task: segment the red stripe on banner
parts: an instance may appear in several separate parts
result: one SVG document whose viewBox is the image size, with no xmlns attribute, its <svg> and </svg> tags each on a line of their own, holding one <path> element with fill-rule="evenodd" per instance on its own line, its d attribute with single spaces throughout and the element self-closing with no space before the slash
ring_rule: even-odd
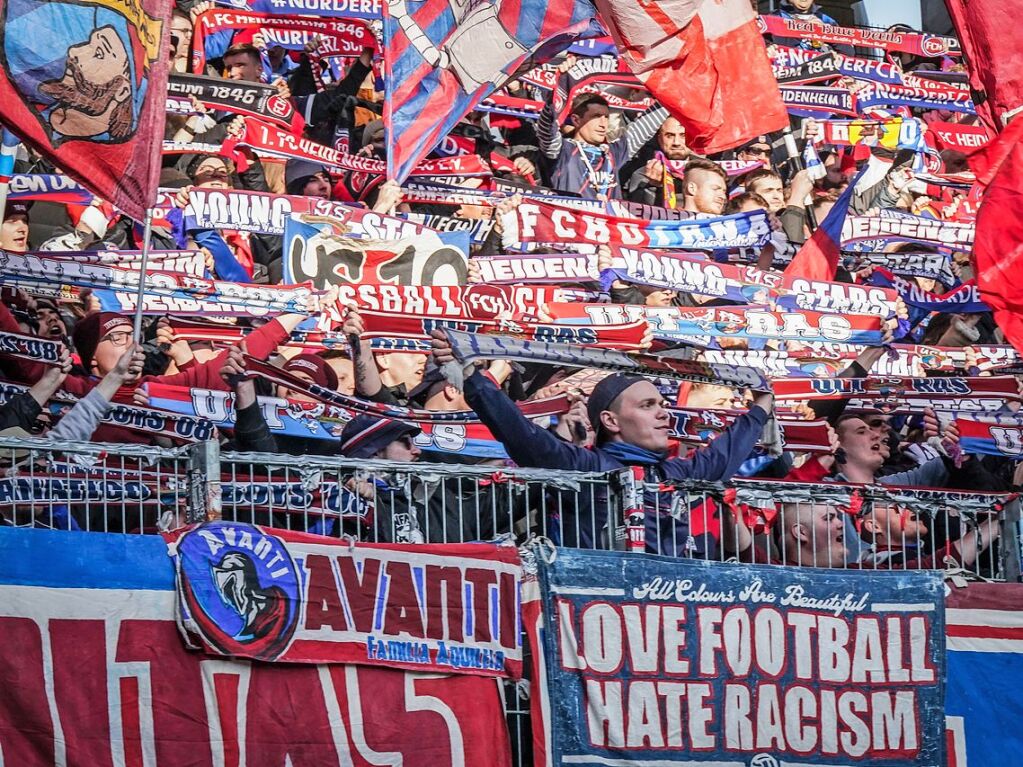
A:
<svg viewBox="0 0 1023 767">
<path fill-rule="evenodd" d="M 126 767 L 145 767 L 143 757 L 141 724 L 140 719 L 140 707 L 138 679 L 134 677 L 122 677 L 120 681 L 121 722 L 125 761 Z"/>
<path fill-rule="evenodd" d="M 54 698 L 65 702 L 66 710 L 74 713 L 72 717 L 62 717 L 62 728 L 68 754 L 76 754 L 78 758 L 67 762 L 99 767 L 107 767 L 114 764 L 103 738 L 94 737 L 97 733 L 110 731 L 108 708 L 95 702 L 107 700 L 107 677 L 103 669 L 93 664 L 75 664 L 53 663 Z M 52 653 L 57 657 L 74 658 L 82 645 L 101 646 L 105 643 L 105 631 L 103 625 L 93 621 L 50 619 Z"/>
<path fill-rule="evenodd" d="M 43 631 L 47 631 L 47 621 L 38 624 L 34 618 L 2 616 L 0 620 L 0 633 L 6 653 L 0 650 L 0 679 L 4 680 L 3 693 L 0 697 L 0 718 L 4 764 L 46 767 L 55 763 L 55 733 L 47 695 L 44 685 L 46 674 L 43 655 Z"/>
<path fill-rule="evenodd" d="M 498 16 L 505 28 L 509 30 L 517 30 L 521 15 L 521 0 L 505 0 L 497 4 L 497 9 Z"/>
<path fill-rule="evenodd" d="M 676 37 L 682 30 L 678 24 L 663 11 L 659 5 L 652 3 L 642 5 L 642 8 L 649 19 L 653 22 L 669 37 Z"/>
<path fill-rule="evenodd" d="M 242 767 L 238 713 L 239 709 L 239 691 L 240 677 L 235 674 L 213 674 L 213 684 L 216 696 L 218 714 L 220 721 L 221 739 L 223 747 L 224 767 Z"/>
<path fill-rule="evenodd" d="M 402 145 L 411 148 L 416 148 L 420 145 L 427 146 L 437 146 L 443 137 L 444 120 L 450 104 L 454 103 L 462 93 L 461 85 L 450 75 L 442 75 L 438 85 L 434 90 L 426 107 L 415 124 L 421 124 L 428 129 L 423 136 L 414 142 L 408 138 L 410 134 L 414 136 L 415 132 L 407 130 L 402 136 Z M 417 165 L 421 164 L 420 160 Z"/>
<path fill-rule="evenodd" d="M 396 110 L 408 100 L 418 89 L 422 84 L 423 79 L 427 74 L 435 69 L 424 61 L 394 90 L 393 94 L 389 94 L 389 99 Z M 423 111 L 427 110 L 432 101 L 431 99 L 424 107 Z"/>
<path fill-rule="evenodd" d="M 956 624 L 947 624 L 946 629 L 946 635 L 952 637 L 987 639 L 1012 639 L 1023 640 L 1023 627 L 1010 627 L 976 626 Z"/>
<path fill-rule="evenodd" d="M 975 610 L 997 610 L 1009 612 L 1015 612 L 1023 606 L 1023 584 L 1001 583 L 971 583 L 965 588 L 953 588 L 946 598 L 946 609 Z"/>
</svg>

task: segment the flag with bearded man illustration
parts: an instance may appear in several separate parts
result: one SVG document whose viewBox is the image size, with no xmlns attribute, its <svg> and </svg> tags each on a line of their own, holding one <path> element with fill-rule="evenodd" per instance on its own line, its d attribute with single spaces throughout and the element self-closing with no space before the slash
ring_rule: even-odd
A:
<svg viewBox="0 0 1023 767">
<path fill-rule="evenodd" d="M 154 201 L 159 169 L 168 64 L 166 25 L 161 19 L 169 17 L 171 0 L 97 0 L 93 2 L 64 2 L 53 0 L 0 0 L 3 11 L 3 44 L 0 48 L 0 96 L 3 100 L 0 122 L 65 172 L 133 218 L 142 219 L 146 207 Z"/>
</svg>

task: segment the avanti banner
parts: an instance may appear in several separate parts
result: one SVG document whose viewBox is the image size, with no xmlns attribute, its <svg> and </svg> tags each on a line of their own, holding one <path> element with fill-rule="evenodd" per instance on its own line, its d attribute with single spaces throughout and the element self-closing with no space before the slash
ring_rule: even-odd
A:
<svg viewBox="0 0 1023 767">
<path fill-rule="evenodd" d="M 185 650 L 176 625 L 173 566 L 160 537 L 4 528 L 0 537 L 0 630 L 6 641 L 0 644 L 0 675 L 5 681 L 0 703 L 0 748 L 6 765 L 49 767 L 56 764 L 107 765 L 173 764 L 200 767 L 251 765 L 316 765 L 320 767 L 370 767 L 384 758 L 411 767 L 450 767 L 473 764 L 511 767 L 510 753 L 499 690 L 493 679 L 463 674 L 424 674 L 369 666 L 263 663 L 207 656 Z M 236 585 L 241 605 L 253 606 L 257 596 L 240 577 Z"/>
<path fill-rule="evenodd" d="M 350 545 L 318 536 L 228 522 L 210 522 L 168 536 L 169 549 L 175 563 L 180 628 L 190 644 L 213 654 L 262 660 L 308 663 L 356 663 L 422 671 L 467 673 L 488 676 L 521 676 L 522 646 L 518 622 L 519 559 L 517 549 L 487 544 L 424 545 L 413 548 L 383 544 Z"/>
</svg>

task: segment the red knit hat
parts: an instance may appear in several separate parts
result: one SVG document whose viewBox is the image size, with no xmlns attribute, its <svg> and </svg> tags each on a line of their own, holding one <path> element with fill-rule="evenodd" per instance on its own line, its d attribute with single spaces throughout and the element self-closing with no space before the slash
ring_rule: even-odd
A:
<svg viewBox="0 0 1023 767">
<path fill-rule="evenodd" d="M 284 365 L 283 370 L 294 373 L 301 372 L 309 376 L 317 385 L 336 391 L 339 383 L 336 373 L 325 360 L 314 354 L 299 354 Z"/>
<path fill-rule="evenodd" d="M 101 312 L 88 315 L 77 324 L 72 334 L 75 348 L 79 355 L 83 366 L 88 369 L 92 363 L 96 348 L 99 342 L 106 334 L 118 329 L 133 330 L 133 323 L 130 317 L 111 312 Z"/>
</svg>

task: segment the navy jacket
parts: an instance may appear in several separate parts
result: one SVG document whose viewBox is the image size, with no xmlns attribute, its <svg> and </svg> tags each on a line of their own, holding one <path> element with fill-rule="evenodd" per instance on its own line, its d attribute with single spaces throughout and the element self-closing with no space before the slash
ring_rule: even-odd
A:
<svg viewBox="0 0 1023 767">
<path fill-rule="evenodd" d="M 570 444 L 532 423 L 494 383 L 489 377 L 478 371 L 466 379 L 464 393 L 468 403 L 517 464 L 524 467 L 599 472 L 623 469 L 626 464 L 599 447 L 590 449 Z M 726 481 L 732 477 L 757 444 L 768 415 L 761 407 L 754 406 L 705 447 L 684 458 L 671 458 L 646 467 L 647 483 L 682 480 Z M 712 555 L 710 541 L 695 541 L 690 535 L 688 510 L 673 509 L 672 493 L 648 492 L 645 499 L 646 547 L 648 551 L 671 555 Z M 561 502 L 561 529 L 545 531 L 557 544 L 587 548 L 609 548 L 611 543 L 606 533 L 598 540 L 599 531 L 607 525 L 607 498 L 584 489 Z M 610 528 L 622 524 L 622 520 L 610 520 Z"/>
</svg>

